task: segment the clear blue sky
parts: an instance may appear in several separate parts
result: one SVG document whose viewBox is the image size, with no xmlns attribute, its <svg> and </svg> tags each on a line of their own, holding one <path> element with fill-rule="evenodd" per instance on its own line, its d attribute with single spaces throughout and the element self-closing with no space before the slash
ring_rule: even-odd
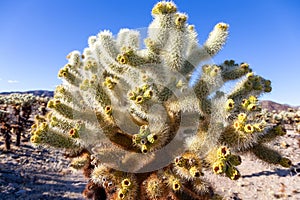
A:
<svg viewBox="0 0 300 200">
<path fill-rule="evenodd" d="M 97 34 L 101 30 L 109 29 L 116 34 L 120 28 L 140 28 L 148 26 L 152 19 L 150 14 L 152 7 L 157 1 L 153 0 L 129 0 L 125 1 L 77 0 L 0 0 L 0 91 L 20 91 L 38 89 L 44 89 L 53 90 L 55 86 L 62 82 L 57 77 L 57 72 L 66 62 L 65 56 L 72 50 L 82 51 L 87 45 L 88 36 Z M 263 98 L 293 105 L 300 105 L 300 0 L 253 0 L 249 1 L 235 0 L 210 0 L 202 1 L 174 0 L 181 12 L 187 13 L 189 17 L 188 24 L 194 24 L 199 34 L 199 41 L 203 43 L 215 24 L 219 22 L 227 22 L 230 26 L 230 37 L 224 49 L 214 58 L 214 62 L 218 64 L 227 59 L 233 59 L 239 62 L 247 61 L 257 74 L 272 80 L 273 90 L 270 94 L 264 95 Z"/>
</svg>

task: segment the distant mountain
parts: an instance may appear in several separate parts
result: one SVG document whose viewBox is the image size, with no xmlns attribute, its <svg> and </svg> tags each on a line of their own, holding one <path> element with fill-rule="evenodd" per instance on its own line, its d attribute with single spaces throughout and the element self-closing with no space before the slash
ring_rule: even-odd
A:
<svg viewBox="0 0 300 200">
<path fill-rule="evenodd" d="M 263 109 L 266 109 L 270 111 L 276 110 L 279 111 L 285 111 L 290 108 L 296 109 L 296 110 L 300 108 L 300 106 L 293 106 L 286 104 L 282 104 L 278 103 L 268 100 L 263 100 L 262 102 L 261 100 L 261 105 Z"/>
<path fill-rule="evenodd" d="M 0 95 L 8 95 L 13 93 L 26 94 L 32 94 L 36 96 L 51 97 L 53 97 L 54 93 L 53 91 L 43 90 L 33 90 L 31 91 L 25 91 L 21 92 L 17 91 L 9 92 L 1 92 Z"/>
</svg>

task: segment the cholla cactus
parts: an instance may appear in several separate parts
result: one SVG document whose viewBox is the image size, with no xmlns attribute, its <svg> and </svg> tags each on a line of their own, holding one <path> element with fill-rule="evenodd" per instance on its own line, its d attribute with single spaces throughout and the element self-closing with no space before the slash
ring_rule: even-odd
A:
<svg viewBox="0 0 300 200">
<path fill-rule="evenodd" d="M 37 97 L 31 94 L 27 94 L 11 93 L 13 94 L 5 95 L 0 95 L 0 104 L 10 104 L 15 105 L 26 106 L 31 104 L 35 102 Z"/>
<path fill-rule="evenodd" d="M 16 146 L 20 146 L 21 136 L 25 129 L 29 128 L 33 122 L 29 119 L 32 112 L 32 107 L 36 102 L 36 96 L 29 94 L 25 94 L 13 93 L 9 95 L 0 95 L 0 123 L 2 123 L 2 132 L 4 132 L 5 137 L 6 149 L 10 149 L 10 145 L 11 133 L 16 136 Z M 5 112 L 1 111 L 2 107 Z"/>
<path fill-rule="evenodd" d="M 261 94 L 271 91 L 271 82 L 253 73 L 247 63 L 236 64 L 232 59 L 219 65 L 203 64 L 201 76 L 195 80 L 193 86 L 189 84 L 195 67 L 214 56 L 221 50 L 227 39 L 229 26 L 224 23 L 218 23 L 202 46 L 198 44 L 195 28 L 187 23 L 187 15 L 178 12 L 174 3 L 162 1 L 156 4 L 152 10 L 153 21 L 148 28 L 148 35 L 144 42 L 145 48 L 141 47 L 139 32 L 135 30 L 122 29 L 115 38 L 110 31 L 102 31 L 96 36 L 89 37 L 88 46 L 83 52 L 73 51 L 67 56 L 68 62 L 57 74 L 64 82 L 56 88 L 54 99 L 49 101 L 48 106 L 52 111 L 46 117 L 37 121 L 33 128 L 31 141 L 36 144 L 48 145 L 72 150 L 78 157 L 73 160 L 71 165 L 76 169 L 83 168 L 90 181 L 84 193 L 88 198 L 103 199 L 202 199 L 217 198 L 210 186 L 203 178 L 203 168 L 208 168 L 217 174 L 221 174 L 235 180 L 241 177 L 237 167 L 242 162 L 238 153 L 250 152 L 265 162 L 290 167 L 291 161 L 265 145 L 278 136 L 285 135 L 285 130 L 280 126 L 269 126 L 258 117 L 261 110 L 257 99 Z M 233 80 L 240 80 L 235 88 L 227 94 L 222 91 L 222 85 Z M 192 131 L 185 131 L 188 127 Z"/>
<path fill-rule="evenodd" d="M 262 120 L 263 118 L 266 122 L 274 124 L 279 124 L 284 125 L 286 129 L 293 130 L 297 132 L 300 132 L 300 109 L 289 108 L 286 110 L 281 111 L 273 110 L 272 112 L 268 112 L 265 108 L 261 114 Z"/>
</svg>

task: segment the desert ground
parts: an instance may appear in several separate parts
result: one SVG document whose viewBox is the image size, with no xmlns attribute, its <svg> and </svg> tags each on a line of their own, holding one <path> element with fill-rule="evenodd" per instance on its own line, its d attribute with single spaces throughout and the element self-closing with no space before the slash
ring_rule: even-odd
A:
<svg viewBox="0 0 300 200">
<path fill-rule="evenodd" d="M 24 140 L 19 147 L 12 145 L 12 149 L 8 152 L 4 150 L 4 144 L 0 141 L 0 199 L 8 200 L 13 199 L 31 200 L 34 199 L 78 200 L 83 199 L 82 192 L 87 182 L 80 171 L 74 171 L 69 166 L 70 160 L 65 157 L 63 151 L 50 148 L 35 148 L 28 142 Z M 299 142 L 300 134 L 289 130 L 285 136 L 272 143 L 273 146 L 293 161 L 293 166 L 288 169 L 277 166 L 271 166 L 263 163 L 248 155 L 242 155 L 242 164 L 238 167 L 242 175 L 240 179 L 236 181 L 232 181 L 226 177 L 217 176 L 205 170 L 205 178 L 212 183 L 215 188 L 216 192 L 223 195 L 225 199 L 245 200 L 250 199 L 266 200 L 277 199 L 300 200 L 300 153 Z"/>
</svg>

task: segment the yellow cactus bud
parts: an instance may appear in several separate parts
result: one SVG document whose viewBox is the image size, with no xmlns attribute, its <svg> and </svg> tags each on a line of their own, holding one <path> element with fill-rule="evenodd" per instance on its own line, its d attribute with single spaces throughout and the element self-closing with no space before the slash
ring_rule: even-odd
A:
<svg viewBox="0 0 300 200">
<path fill-rule="evenodd" d="M 202 67 L 202 71 L 207 74 L 208 74 L 212 71 L 212 67 L 209 65 L 203 65 Z"/>
<path fill-rule="evenodd" d="M 135 92 L 131 91 L 128 93 L 129 100 L 130 99 L 131 100 L 135 100 L 137 95 Z"/>
<path fill-rule="evenodd" d="M 254 125 L 253 123 L 254 130 L 257 132 L 262 132 L 264 129 L 264 125 L 261 123 L 255 123 Z"/>
<path fill-rule="evenodd" d="M 30 139 L 31 143 L 36 143 L 37 144 L 41 142 L 41 139 L 39 135 L 35 134 L 33 135 L 32 135 Z"/>
<path fill-rule="evenodd" d="M 254 131 L 254 127 L 250 124 L 246 124 L 244 127 L 244 131 L 247 133 L 253 133 Z"/>
<path fill-rule="evenodd" d="M 187 19 L 187 16 L 182 14 L 178 14 L 175 20 L 175 23 L 177 27 L 182 27 L 185 23 Z"/>
<path fill-rule="evenodd" d="M 227 167 L 226 168 L 226 164 L 224 160 L 218 160 L 217 162 L 213 163 L 213 164 L 212 168 L 214 173 L 217 174 L 221 174 L 225 172 Z"/>
<path fill-rule="evenodd" d="M 221 159 L 223 158 L 227 158 L 231 153 L 229 149 L 225 146 L 222 146 L 218 148 L 217 153 L 218 158 L 222 158 Z"/>
<path fill-rule="evenodd" d="M 194 166 L 189 169 L 189 173 L 194 177 L 200 177 L 201 175 L 202 174 L 196 166 Z"/>
<path fill-rule="evenodd" d="M 40 136 L 43 132 L 43 130 L 38 128 L 36 128 L 38 129 L 34 131 L 33 134 L 36 135 Z"/>
<path fill-rule="evenodd" d="M 212 68 L 211 72 L 210 70 L 210 75 L 211 77 L 215 77 L 220 71 L 220 68 L 218 66 L 214 65 Z"/>
<path fill-rule="evenodd" d="M 146 145 L 144 143 L 143 145 L 142 143 L 141 148 L 142 153 L 147 153 L 148 151 L 148 149 Z"/>
<path fill-rule="evenodd" d="M 177 9 L 175 4 L 171 2 L 167 2 L 166 5 L 166 9 L 167 13 L 174 13 L 178 10 Z"/>
<path fill-rule="evenodd" d="M 177 88 L 181 88 L 185 83 L 180 79 L 177 83 L 176 86 Z"/>
<path fill-rule="evenodd" d="M 151 99 L 151 98 L 153 95 L 153 91 L 149 89 L 150 90 L 146 90 L 143 95 L 144 98 L 147 99 Z"/>
<path fill-rule="evenodd" d="M 65 88 L 63 86 L 59 85 L 58 85 L 55 90 L 55 92 L 62 93 L 66 92 L 65 91 Z"/>
<path fill-rule="evenodd" d="M 190 31 L 194 31 L 195 30 L 195 26 L 193 25 L 189 25 L 188 28 Z"/>
<path fill-rule="evenodd" d="M 226 103 L 226 110 L 229 111 L 233 109 L 234 107 L 234 103 L 233 99 L 228 99 Z"/>
<path fill-rule="evenodd" d="M 142 81 L 146 82 L 147 81 L 149 80 L 149 75 L 148 77 L 145 73 L 143 76 L 142 74 Z"/>
<path fill-rule="evenodd" d="M 118 198 L 120 199 L 124 199 L 126 197 L 126 193 L 129 192 L 125 189 L 120 189 L 118 192 Z"/>
<path fill-rule="evenodd" d="M 252 95 L 253 96 L 251 96 L 248 98 L 249 102 L 253 104 L 257 104 L 258 99 L 256 98 L 258 97 L 256 97 Z"/>
<path fill-rule="evenodd" d="M 106 115 L 109 115 L 109 117 L 112 113 L 112 107 L 109 105 L 107 105 L 104 110 Z"/>
<path fill-rule="evenodd" d="M 234 120 L 233 126 L 237 132 L 238 131 L 243 130 L 244 124 L 237 120 L 235 122 Z"/>
<path fill-rule="evenodd" d="M 147 140 L 151 143 L 154 143 L 158 138 L 159 137 L 155 134 L 150 134 L 147 136 Z"/>
<path fill-rule="evenodd" d="M 247 110 L 252 111 L 256 110 L 257 109 L 257 105 L 252 103 L 251 103 L 247 106 Z"/>
<path fill-rule="evenodd" d="M 243 63 L 239 66 L 242 68 L 246 70 L 249 69 L 249 64 L 245 63 Z"/>
<path fill-rule="evenodd" d="M 45 122 L 43 122 L 43 124 L 42 122 L 38 128 L 43 131 L 48 131 L 49 127 L 47 123 Z"/>
<path fill-rule="evenodd" d="M 174 161 L 175 165 L 179 167 L 183 167 L 186 166 L 187 162 L 187 160 L 180 156 L 178 157 L 176 157 Z"/>
<path fill-rule="evenodd" d="M 68 68 L 67 68 L 63 67 L 65 68 L 60 69 L 58 75 L 58 77 L 66 77 L 68 72 Z"/>
<path fill-rule="evenodd" d="M 135 102 L 138 104 L 142 104 L 144 101 L 144 97 L 140 95 L 136 97 Z"/>
<path fill-rule="evenodd" d="M 132 140 L 134 144 L 139 144 L 142 138 L 141 138 L 139 134 L 135 134 L 132 136 Z"/>
<path fill-rule="evenodd" d="M 247 119 L 247 115 L 244 113 L 240 113 L 238 116 L 238 121 L 242 123 L 244 123 Z"/>
<path fill-rule="evenodd" d="M 116 84 L 116 81 L 115 83 L 111 77 L 106 77 L 104 83 L 103 81 L 103 85 L 107 87 L 109 89 L 113 89 Z"/>
<path fill-rule="evenodd" d="M 244 109 L 248 109 L 247 108 L 250 103 L 248 99 L 243 99 L 241 104 Z"/>
<path fill-rule="evenodd" d="M 246 76 L 248 79 L 251 78 L 249 79 L 254 78 L 254 73 L 252 72 L 250 72 L 246 74 Z"/>
<path fill-rule="evenodd" d="M 47 107 L 50 108 L 54 108 L 54 102 L 55 101 L 51 100 L 47 103 Z"/>
<path fill-rule="evenodd" d="M 256 90 L 260 90 L 259 91 L 263 89 L 263 87 L 260 83 L 256 83 L 254 87 L 252 87 Z"/>
<path fill-rule="evenodd" d="M 179 180 L 178 179 L 174 179 L 172 183 L 172 188 L 175 192 L 176 191 L 180 190 L 181 186 L 181 184 Z"/>
<path fill-rule="evenodd" d="M 117 56 L 117 61 L 121 64 L 127 64 L 128 63 L 128 59 L 127 56 L 123 55 L 122 56 L 121 54 Z"/>
<path fill-rule="evenodd" d="M 69 132 L 70 137 L 74 138 L 78 138 L 79 136 L 79 134 L 78 129 L 74 128 L 72 128 Z"/>
<path fill-rule="evenodd" d="M 153 15 L 157 14 L 161 14 L 163 10 L 164 6 L 165 5 L 161 2 L 159 2 L 153 7 L 152 12 L 152 14 L 155 14 Z"/>
<path fill-rule="evenodd" d="M 139 88 L 141 92 L 144 92 L 149 89 L 150 86 L 148 84 L 144 84 L 144 86 L 143 84 L 141 88 Z"/>
<path fill-rule="evenodd" d="M 229 25 L 225 23 L 219 23 L 215 26 L 217 26 L 217 28 L 222 30 L 225 31 L 228 29 Z"/>
<path fill-rule="evenodd" d="M 129 181 L 131 180 L 127 178 L 123 180 L 122 179 L 121 186 L 122 184 L 122 188 L 126 188 L 127 189 L 131 187 L 132 185 L 131 181 Z"/>
</svg>

